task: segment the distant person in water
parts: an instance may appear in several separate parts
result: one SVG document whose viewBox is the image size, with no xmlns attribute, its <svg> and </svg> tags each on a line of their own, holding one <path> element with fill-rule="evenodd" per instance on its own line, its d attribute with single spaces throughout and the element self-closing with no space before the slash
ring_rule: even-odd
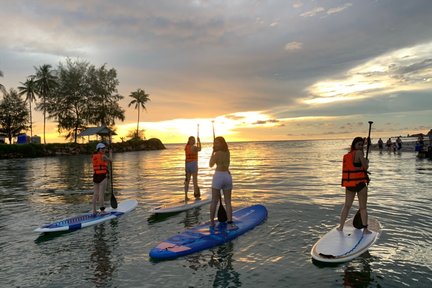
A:
<svg viewBox="0 0 432 288">
<path fill-rule="evenodd" d="M 369 160 L 364 157 L 363 145 L 364 147 L 364 139 L 361 137 L 355 137 L 352 143 L 350 151 L 343 158 L 342 185 L 345 189 L 345 202 L 340 215 L 340 224 L 337 230 L 342 231 L 346 220 L 355 197 L 357 195 L 359 202 L 359 208 L 365 235 L 371 233 L 368 229 L 367 198 L 368 194 L 368 188 L 369 178 L 367 174 Z"/>
<path fill-rule="evenodd" d="M 402 148 L 402 141 L 400 137 L 397 137 L 396 141 L 397 149 L 397 150 L 401 150 Z"/>
<path fill-rule="evenodd" d="M 384 144 L 382 139 L 380 138 L 379 137 L 378 144 L 379 150 L 382 151 L 383 149 L 383 144 Z"/>
<path fill-rule="evenodd" d="M 389 138 L 386 143 L 387 150 L 390 152 L 393 146 L 393 144 L 391 140 L 391 138 Z"/>
<path fill-rule="evenodd" d="M 112 162 L 112 152 L 113 151 L 109 150 L 109 158 L 105 153 L 106 146 L 102 143 L 98 143 L 96 147 L 96 152 L 93 154 L 92 159 L 94 173 L 93 176 L 94 188 L 94 192 L 92 202 L 92 211 L 94 214 L 98 212 L 96 208 L 99 203 L 101 213 L 103 213 L 105 209 L 104 202 L 104 195 L 107 186 L 107 182 L 108 164 Z"/>
<path fill-rule="evenodd" d="M 227 215 L 227 219 L 228 229 L 232 230 L 238 227 L 233 223 L 232 218 L 232 206 L 231 202 L 232 190 L 233 186 L 232 177 L 229 170 L 230 162 L 230 152 L 227 144 L 224 138 L 219 136 L 214 139 L 213 150 L 209 163 L 210 167 L 216 166 L 215 172 L 213 176 L 212 183 L 212 201 L 210 207 L 210 218 L 211 226 L 216 225 L 214 220 L 216 211 L 216 207 L 220 198 L 220 190 L 223 190 L 225 204 Z"/>
<path fill-rule="evenodd" d="M 201 144 L 199 136 L 197 139 L 197 143 L 195 143 L 195 137 L 190 136 L 187 143 L 184 148 L 185 152 L 185 173 L 186 173 L 184 185 L 185 201 L 188 200 L 188 195 L 189 187 L 191 176 L 193 180 L 194 194 L 195 199 L 200 197 L 200 189 L 198 185 L 198 152 L 201 151 Z"/>
</svg>

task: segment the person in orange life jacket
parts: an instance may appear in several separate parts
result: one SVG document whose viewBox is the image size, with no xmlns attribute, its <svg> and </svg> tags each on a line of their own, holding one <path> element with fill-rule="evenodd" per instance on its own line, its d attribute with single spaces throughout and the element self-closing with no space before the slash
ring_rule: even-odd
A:
<svg viewBox="0 0 432 288">
<path fill-rule="evenodd" d="M 189 188 L 190 181 L 192 176 L 193 180 L 194 192 L 194 197 L 199 199 L 200 195 L 200 190 L 198 184 L 198 152 L 201 151 L 201 144 L 200 139 L 201 138 L 197 137 L 197 145 L 195 145 L 195 137 L 190 136 L 187 143 L 184 148 L 185 152 L 185 169 L 186 175 L 184 185 L 185 201 L 189 199 L 187 196 Z"/>
<path fill-rule="evenodd" d="M 368 178 L 367 172 L 369 161 L 364 156 L 363 148 L 364 140 L 362 137 L 355 137 L 351 146 L 350 152 L 344 155 L 343 161 L 342 182 L 342 186 L 346 188 L 345 195 L 345 203 L 342 209 L 340 217 L 340 225 L 337 229 L 338 231 L 342 231 L 350 209 L 354 200 L 356 193 L 358 197 L 360 213 L 365 234 L 371 233 L 367 227 L 368 220 L 367 207 L 367 203 L 369 176 Z"/>
<path fill-rule="evenodd" d="M 92 202 L 93 209 L 93 213 L 97 213 L 96 205 L 99 204 L 100 210 L 103 213 L 105 209 L 104 204 L 104 195 L 107 185 L 108 163 L 112 162 L 112 152 L 113 151 L 109 150 L 109 157 L 105 155 L 105 150 L 106 146 L 102 143 L 98 143 L 96 147 L 96 152 L 92 155 L 92 160 L 94 172 L 93 176 L 94 188 L 94 192 Z"/>
</svg>

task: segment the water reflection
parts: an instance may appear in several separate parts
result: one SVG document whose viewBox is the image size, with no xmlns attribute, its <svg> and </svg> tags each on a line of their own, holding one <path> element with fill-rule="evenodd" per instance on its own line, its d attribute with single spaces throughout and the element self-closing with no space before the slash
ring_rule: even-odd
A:
<svg viewBox="0 0 432 288">
<path fill-rule="evenodd" d="M 97 225 L 94 229 L 94 237 L 93 242 L 94 244 L 93 249 L 94 249 L 90 255 L 90 260 L 93 265 L 94 271 L 93 270 L 94 276 L 91 280 L 92 280 L 96 287 L 106 287 L 109 282 L 111 281 L 113 272 L 114 272 L 115 268 L 111 261 L 111 248 L 118 243 L 111 243 L 108 246 L 105 233 L 105 225 Z"/>
<path fill-rule="evenodd" d="M 371 282 L 373 282 L 372 271 L 367 258 L 372 258 L 369 253 L 370 252 L 365 252 L 361 257 L 360 262 L 356 261 L 357 265 L 355 265 L 353 261 L 349 263 L 344 271 L 343 282 L 344 287 L 358 287 L 360 288 L 365 287 L 369 287 Z"/>
<path fill-rule="evenodd" d="M 231 242 L 229 242 L 212 250 L 213 253 L 209 262 L 209 266 L 217 269 L 215 277 L 213 283 L 213 287 L 241 287 L 242 283 L 240 280 L 240 274 L 234 270 L 233 263 L 233 256 L 234 244 Z"/>
</svg>

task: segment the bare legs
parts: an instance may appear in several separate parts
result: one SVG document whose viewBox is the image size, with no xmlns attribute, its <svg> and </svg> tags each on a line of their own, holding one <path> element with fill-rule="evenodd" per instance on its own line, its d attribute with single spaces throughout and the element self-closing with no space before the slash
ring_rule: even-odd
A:
<svg viewBox="0 0 432 288">
<path fill-rule="evenodd" d="M 105 178 L 102 182 L 98 183 L 94 183 L 94 192 L 92 201 L 93 209 L 93 213 L 96 213 L 97 209 L 97 205 L 99 204 L 99 207 L 104 207 L 104 194 L 106 189 L 107 183 L 107 179 Z"/>
<path fill-rule="evenodd" d="M 227 218 L 228 222 L 232 221 L 232 210 L 231 199 L 232 189 L 226 189 L 228 190 L 223 190 L 225 206 L 227 214 Z"/>
<path fill-rule="evenodd" d="M 215 221 L 214 220 L 216 212 L 216 208 L 219 201 L 220 193 L 220 191 L 221 190 L 212 188 L 212 200 L 210 206 L 210 225 L 213 226 L 215 225 Z"/>
<path fill-rule="evenodd" d="M 221 190 L 212 188 L 212 201 L 210 205 L 210 225 L 212 226 L 216 225 L 214 220 L 216 212 L 217 205 L 219 201 L 220 197 L 220 191 Z M 231 199 L 232 189 L 226 189 L 228 190 L 223 190 L 224 197 L 225 207 L 227 214 L 227 218 L 228 222 L 232 222 L 232 208 Z"/>
<path fill-rule="evenodd" d="M 185 199 L 186 202 L 189 198 L 188 199 L 187 195 L 189 189 L 189 185 L 191 177 L 191 174 L 190 173 L 186 173 L 186 177 L 184 185 Z"/>
<path fill-rule="evenodd" d="M 192 179 L 194 188 L 194 194 L 195 196 L 197 190 L 199 189 L 198 184 L 198 172 L 193 172 L 195 173 L 187 173 L 184 185 L 185 196 L 185 200 L 186 202 L 189 198 L 188 199 L 187 194 L 189 190 L 189 188 L 191 177 L 192 175 Z"/>
<path fill-rule="evenodd" d="M 345 203 L 341 211 L 340 220 L 340 224 L 338 228 L 337 229 L 338 231 L 342 231 L 346 220 L 350 209 L 354 200 L 356 193 L 348 190 L 346 190 L 345 195 Z M 359 208 L 363 226 L 366 226 L 368 222 L 367 205 L 367 186 L 361 190 L 357 193 L 359 202 Z M 364 228 L 364 234 L 368 234 L 372 233 L 367 229 L 369 228 Z"/>
<path fill-rule="evenodd" d="M 358 193 L 359 204 L 359 208 L 363 226 L 367 226 L 368 224 L 367 204 L 367 199 L 368 195 L 367 190 L 367 186 L 360 191 Z M 365 234 L 369 234 L 372 232 L 370 231 L 369 231 L 367 227 L 363 229 Z"/>
</svg>

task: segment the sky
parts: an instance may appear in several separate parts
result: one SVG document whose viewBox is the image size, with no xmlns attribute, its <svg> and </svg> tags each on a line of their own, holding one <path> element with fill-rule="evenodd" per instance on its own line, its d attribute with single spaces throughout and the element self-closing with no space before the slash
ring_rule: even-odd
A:
<svg viewBox="0 0 432 288">
<path fill-rule="evenodd" d="M 0 69 L 3 73 L 0 81 L 7 89 L 16 88 L 41 65 L 49 64 L 55 67 L 68 58 L 84 60 L 97 67 L 104 65 L 117 70 L 119 82 L 118 93 L 126 97 L 119 103 L 125 111 L 126 121 L 116 123 L 118 141 L 137 126 L 138 114 L 134 107 L 128 107 L 131 93 L 141 87 L 152 99 L 146 104 L 147 110 L 140 114 L 140 129 L 144 129 L 146 138 L 158 138 L 164 143 L 185 143 L 188 136 L 199 136 L 203 142 L 212 141 L 213 126 L 217 135 L 223 136 L 229 141 L 260 141 L 316 139 L 347 139 L 356 136 L 368 136 L 368 121 L 372 121 L 372 139 L 428 132 L 432 126 L 432 0 L 353 0 L 349 1 L 263 0 L 157 0 L 85 0 L 66 1 L 60 0 L 0 0 Z M 65 142 L 64 137 L 58 134 L 55 122 L 49 122 L 47 128 L 47 142 Z M 33 134 L 43 135 L 43 120 L 41 111 L 33 111 Z"/>
</svg>

